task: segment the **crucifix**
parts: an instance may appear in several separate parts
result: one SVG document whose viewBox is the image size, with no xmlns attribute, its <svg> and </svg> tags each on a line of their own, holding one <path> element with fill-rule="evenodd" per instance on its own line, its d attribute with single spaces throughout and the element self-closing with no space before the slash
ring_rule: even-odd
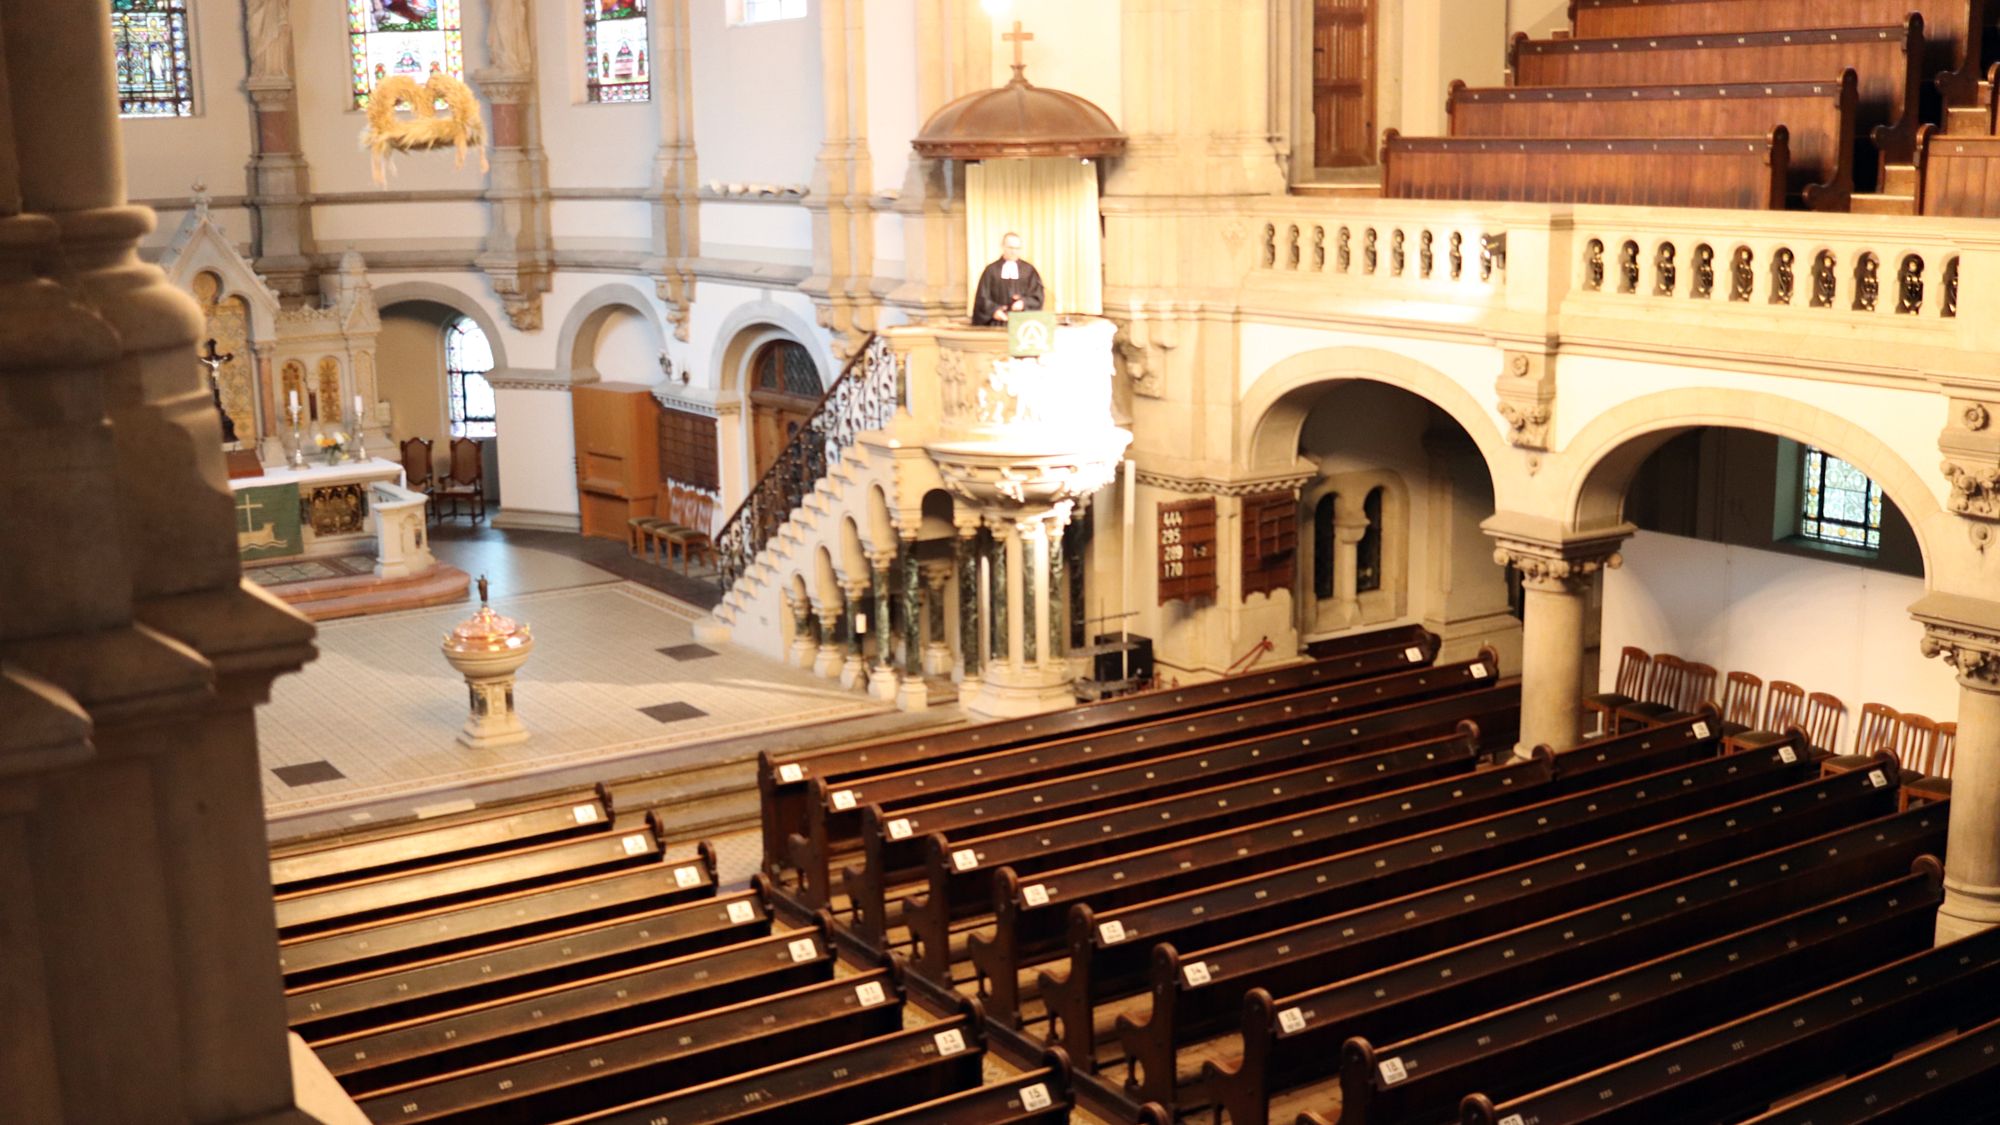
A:
<svg viewBox="0 0 2000 1125">
<path fill-rule="evenodd" d="M 1036 38 L 1034 34 L 1025 32 L 1021 21 L 1016 20 L 1011 31 L 1002 35 L 1002 40 L 1012 43 L 1014 56 L 1012 66 L 1016 78 L 1022 78 L 1025 66 L 1023 51 L 1024 44 Z"/>
<path fill-rule="evenodd" d="M 225 447 L 234 448 L 240 443 L 234 422 L 223 404 L 219 381 L 219 369 L 236 358 L 234 353 L 219 353 L 216 340 L 211 338 L 206 343 L 206 354 L 198 355 L 197 361 L 206 371 L 210 380 L 214 404 L 221 419 Z"/>
</svg>

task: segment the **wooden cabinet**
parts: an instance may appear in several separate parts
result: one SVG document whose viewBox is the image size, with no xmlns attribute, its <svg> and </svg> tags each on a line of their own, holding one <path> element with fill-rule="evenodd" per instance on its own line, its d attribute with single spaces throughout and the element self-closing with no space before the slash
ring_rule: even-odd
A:
<svg viewBox="0 0 2000 1125">
<path fill-rule="evenodd" d="M 635 515 L 652 515 L 660 488 L 658 427 L 661 408 L 648 387 L 639 384 L 601 383 L 574 386 L 572 393 L 582 534 L 624 541 L 627 537 L 627 520 Z"/>
</svg>

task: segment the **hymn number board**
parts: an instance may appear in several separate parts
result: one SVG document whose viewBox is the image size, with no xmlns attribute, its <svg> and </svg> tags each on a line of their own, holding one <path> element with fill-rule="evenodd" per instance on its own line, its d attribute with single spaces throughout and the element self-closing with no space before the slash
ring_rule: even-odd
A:
<svg viewBox="0 0 2000 1125">
<path fill-rule="evenodd" d="M 1158 507 L 1159 601 L 1163 605 L 1170 601 L 1214 596 L 1217 591 L 1217 508 L 1215 498 L 1160 503 Z"/>
</svg>

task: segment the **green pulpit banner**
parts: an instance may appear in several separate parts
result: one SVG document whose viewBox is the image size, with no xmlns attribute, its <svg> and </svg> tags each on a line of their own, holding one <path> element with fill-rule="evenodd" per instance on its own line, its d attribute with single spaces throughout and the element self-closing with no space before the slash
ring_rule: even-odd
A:
<svg viewBox="0 0 2000 1125">
<path fill-rule="evenodd" d="M 298 556 L 304 552 L 298 487 L 295 483 L 242 489 L 235 492 L 239 554 L 244 562 Z"/>
<path fill-rule="evenodd" d="M 1056 314 L 1044 311 L 1021 311 L 1009 313 L 1007 320 L 1009 352 L 1010 357 L 1040 357 L 1053 350 Z"/>
</svg>

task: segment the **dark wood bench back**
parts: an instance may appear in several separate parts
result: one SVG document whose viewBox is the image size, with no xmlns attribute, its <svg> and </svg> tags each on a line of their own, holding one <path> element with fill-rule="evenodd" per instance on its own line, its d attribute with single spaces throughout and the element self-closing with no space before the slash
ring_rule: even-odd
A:
<svg viewBox="0 0 2000 1125">
<path fill-rule="evenodd" d="M 2000 137 L 1973 135 L 1941 135 L 1926 125 L 1920 138 L 1918 164 L 1921 169 L 1920 213 L 1929 216 L 1974 218 L 2000 218 Z"/>
<path fill-rule="evenodd" d="M 1995 1019 L 1765 1114 L 1750 1119 L 1742 1125 L 1847 1125 L 1886 1120 L 1888 1108 L 1911 1115 L 1907 1120 L 1930 1122 L 1970 1120 L 1992 1108 L 1992 1090 L 2000 1087 L 2000 1019 Z"/>
<path fill-rule="evenodd" d="M 1700 139 L 1499 140 L 1403 137 L 1394 129 L 1386 131 L 1382 155 L 1385 198 L 1581 203 L 1782 210 L 1790 177 L 1787 134 L 1781 126 L 1767 136 Z"/>
<path fill-rule="evenodd" d="M 500 810 L 486 816 L 441 826 L 418 827 L 402 832 L 347 842 L 336 837 L 312 847 L 275 852 L 271 863 L 272 885 L 278 892 L 290 892 L 340 882 L 356 880 L 419 866 L 455 861 L 558 839 L 606 832 L 612 821 L 604 805 L 593 796 L 522 809 Z"/>
</svg>

